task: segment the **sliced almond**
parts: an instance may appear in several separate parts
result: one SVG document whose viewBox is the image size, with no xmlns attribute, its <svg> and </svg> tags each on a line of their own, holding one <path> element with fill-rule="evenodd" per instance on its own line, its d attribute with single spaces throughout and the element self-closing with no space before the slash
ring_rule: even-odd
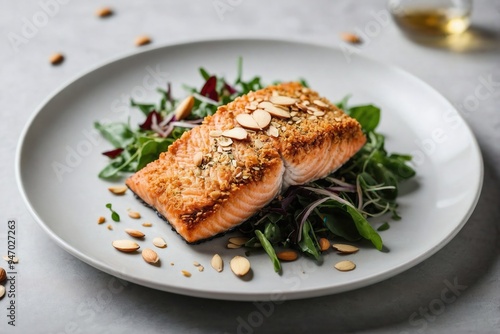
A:
<svg viewBox="0 0 500 334">
<path fill-rule="evenodd" d="M 142 36 L 138 36 L 135 40 L 135 45 L 137 46 L 141 46 L 146 45 L 151 43 L 151 39 L 147 36 L 143 35 Z"/>
<path fill-rule="evenodd" d="M 152 225 L 153 224 L 149 222 L 146 222 L 142 223 L 142 226 L 147 227 L 151 227 Z"/>
<path fill-rule="evenodd" d="M 241 246 L 242 246 L 250 239 L 246 237 L 232 237 L 228 239 L 229 242 L 236 245 Z"/>
<path fill-rule="evenodd" d="M 102 216 L 98 217 L 98 221 L 97 219 L 98 224 L 103 224 L 106 220 L 104 216 Z"/>
<path fill-rule="evenodd" d="M 192 276 L 190 272 L 185 270 L 181 270 L 181 272 L 184 276 L 189 278 L 190 277 Z"/>
<path fill-rule="evenodd" d="M 193 261 L 193 265 L 196 267 L 198 267 L 202 265 L 198 262 L 197 261 Z"/>
<path fill-rule="evenodd" d="M 279 136 L 279 130 L 274 126 L 272 125 L 266 130 L 266 134 L 272 137 L 276 137 L 275 138 Z"/>
<path fill-rule="evenodd" d="M 323 252 L 329 249 L 331 245 L 330 241 L 328 239 L 324 238 L 320 238 L 319 241 L 320 250 Z"/>
<path fill-rule="evenodd" d="M 307 111 L 311 113 L 312 114 L 319 112 L 323 112 L 317 108 L 313 106 L 308 106 L 307 109 Z M 323 113 L 324 115 L 324 112 Z"/>
<path fill-rule="evenodd" d="M 253 111 L 257 109 L 257 105 L 255 104 L 249 104 L 251 105 L 247 105 L 246 104 L 245 109 L 249 111 Z"/>
<path fill-rule="evenodd" d="M 209 136 L 214 138 L 219 137 L 222 135 L 222 131 L 218 130 L 212 130 L 209 132 Z"/>
<path fill-rule="evenodd" d="M 261 129 L 259 125 L 255 119 L 249 114 L 239 114 L 236 116 L 236 120 L 242 127 L 254 130 L 259 130 Z"/>
<path fill-rule="evenodd" d="M 4 268 L 0 267 L 0 284 L 4 282 L 2 281 L 5 281 L 7 277 L 7 276 L 6 272 Z"/>
<path fill-rule="evenodd" d="M 247 138 L 248 137 L 248 133 L 244 128 L 238 127 L 236 127 L 229 130 L 224 131 L 222 132 L 222 136 L 238 140 L 243 140 Z"/>
<path fill-rule="evenodd" d="M 297 260 L 298 256 L 297 252 L 293 250 L 285 250 L 276 253 L 277 258 L 283 261 L 293 261 Z"/>
<path fill-rule="evenodd" d="M 203 153 L 198 151 L 198 152 L 195 153 L 193 157 L 193 162 L 195 166 L 200 166 L 202 164 L 203 158 Z"/>
<path fill-rule="evenodd" d="M 112 242 L 113 247 L 120 251 L 125 252 L 133 252 L 139 249 L 140 247 L 136 242 L 129 240 L 116 240 Z"/>
<path fill-rule="evenodd" d="M 225 137 L 220 137 L 217 142 L 219 146 L 224 147 L 228 147 L 228 146 L 232 145 L 233 142 L 231 138 Z"/>
<path fill-rule="evenodd" d="M 52 65 L 57 65 L 63 62 L 64 60 L 64 56 L 60 53 L 55 53 L 50 56 L 49 60 Z"/>
<path fill-rule="evenodd" d="M 167 246 L 167 244 L 163 238 L 159 237 L 155 237 L 152 242 L 154 246 L 155 246 L 159 248 L 166 248 Z"/>
<path fill-rule="evenodd" d="M 295 99 L 290 97 L 277 95 L 278 96 L 273 96 L 270 98 L 270 102 L 271 102 L 274 104 L 286 106 L 289 106 L 294 104 L 298 101 Z"/>
<path fill-rule="evenodd" d="M 346 261 L 341 261 L 335 264 L 335 268 L 340 271 L 350 271 L 356 268 L 356 267 L 355 263 L 351 261 L 345 260 Z"/>
<path fill-rule="evenodd" d="M 128 188 L 127 186 L 112 186 L 107 188 L 112 193 L 116 195 L 124 195 Z"/>
<path fill-rule="evenodd" d="M 111 231 L 112 229 L 113 231 L 113 229 L 112 225 L 108 224 L 107 227 L 107 229 Z"/>
<path fill-rule="evenodd" d="M 125 230 L 126 233 L 135 238 L 142 238 L 146 235 L 144 233 L 138 230 L 127 228 Z"/>
<path fill-rule="evenodd" d="M 263 129 L 267 127 L 270 123 L 272 118 L 270 113 L 265 110 L 261 109 L 256 109 L 251 115 L 257 123 L 258 124 L 260 129 Z"/>
<path fill-rule="evenodd" d="M 230 262 L 230 267 L 234 274 L 240 277 L 246 275 L 250 270 L 250 263 L 248 259 L 244 257 L 240 256 L 235 256 Z"/>
<path fill-rule="evenodd" d="M 355 44 L 359 44 L 362 42 L 361 38 L 357 35 L 352 33 L 344 32 L 340 34 L 340 36 L 342 40 L 348 43 Z"/>
<path fill-rule="evenodd" d="M 140 213 L 136 211 L 128 211 L 128 216 L 131 218 L 136 219 L 140 219 L 141 217 Z"/>
<path fill-rule="evenodd" d="M 329 105 L 324 102 L 320 100 L 316 100 L 318 99 L 314 100 L 313 99 L 313 103 L 318 106 L 323 108 L 327 108 L 328 106 Z"/>
<path fill-rule="evenodd" d="M 346 254 L 351 254 L 356 252 L 360 249 L 356 247 L 351 245 L 345 244 L 333 244 L 332 247 L 338 251 L 338 252 Z"/>
<path fill-rule="evenodd" d="M 158 263 L 159 259 L 159 257 L 157 253 L 153 250 L 149 248 L 145 248 L 142 252 L 142 257 L 146 262 L 150 264 L 154 264 Z"/>
<path fill-rule="evenodd" d="M 290 113 L 276 106 L 272 103 L 268 101 L 264 101 L 260 103 L 259 104 L 259 108 L 261 108 L 268 112 L 273 116 L 281 118 L 290 118 Z"/>
<path fill-rule="evenodd" d="M 318 117 L 324 116 L 325 112 L 321 111 L 316 111 L 312 114 L 315 116 L 319 116 Z"/>
<path fill-rule="evenodd" d="M 302 103 L 303 104 L 299 103 L 294 104 L 302 111 L 307 111 L 307 107 L 306 105 Z"/>
<path fill-rule="evenodd" d="M 229 243 L 225 246 L 229 249 L 235 249 L 243 247 L 241 245 L 237 245 L 232 243 Z M 245 176 L 242 177 L 245 179 Z"/>
<path fill-rule="evenodd" d="M 223 261 L 219 254 L 215 254 L 211 260 L 211 266 L 218 272 L 222 272 L 223 268 Z"/>
<path fill-rule="evenodd" d="M 104 7 L 99 9 L 96 11 L 96 16 L 103 18 L 111 16 L 113 13 L 113 11 L 108 7 Z"/>
<path fill-rule="evenodd" d="M 204 266 L 200 265 L 197 267 L 199 272 L 203 272 L 204 270 Z"/>
<path fill-rule="evenodd" d="M 178 106 L 175 111 L 175 114 L 176 120 L 180 120 L 184 119 L 189 116 L 194 105 L 195 100 L 193 96 L 189 95 L 191 96 L 186 97 Z"/>
<path fill-rule="evenodd" d="M 254 144 L 255 148 L 259 149 L 263 147 L 264 145 L 264 144 L 260 139 L 256 139 L 254 142 Z"/>
</svg>

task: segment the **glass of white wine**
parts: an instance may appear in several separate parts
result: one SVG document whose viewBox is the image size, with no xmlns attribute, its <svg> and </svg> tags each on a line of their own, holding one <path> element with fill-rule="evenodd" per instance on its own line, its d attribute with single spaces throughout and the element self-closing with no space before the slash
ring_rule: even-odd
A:
<svg viewBox="0 0 500 334">
<path fill-rule="evenodd" d="M 447 36 L 460 34 L 467 30 L 470 24 L 470 16 L 472 8 L 472 0 L 388 0 L 388 7 L 397 25 L 405 32 L 411 35 L 428 36 Z"/>
</svg>

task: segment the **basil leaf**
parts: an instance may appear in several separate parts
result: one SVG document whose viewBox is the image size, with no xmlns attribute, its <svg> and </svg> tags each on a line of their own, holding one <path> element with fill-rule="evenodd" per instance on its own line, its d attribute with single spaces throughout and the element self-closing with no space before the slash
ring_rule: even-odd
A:
<svg viewBox="0 0 500 334">
<path fill-rule="evenodd" d="M 269 241 L 261 231 L 257 230 L 255 230 L 255 234 L 259 240 L 263 248 L 266 252 L 270 258 L 272 260 L 275 272 L 280 272 L 281 270 L 281 265 L 279 260 L 277 257 L 274 249 Z"/>
<path fill-rule="evenodd" d="M 385 163 L 385 167 L 393 172 L 399 179 L 399 180 L 403 180 L 408 179 L 412 177 L 416 174 L 415 170 L 406 164 L 406 161 L 408 161 L 408 156 L 403 156 L 393 154 L 387 158 Z M 409 159 L 411 161 L 411 155 Z"/>
<path fill-rule="evenodd" d="M 335 235 L 345 239 L 349 241 L 357 241 L 361 239 L 361 236 L 356 227 L 351 216 L 342 209 L 335 208 L 330 210 L 331 214 L 324 214 L 320 211 L 321 215 L 323 218 L 323 222 L 327 229 Z"/>
<path fill-rule="evenodd" d="M 372 105 L 364 105 L 362 106 L 358 106 L 350 108 L 349 111 L 350 116 L 356 119 L 360 123 L 362 127 L 365 132 L 370 132 L 375 130 L 379 123 L 380 119 L 380 109 Z"/>
<path fill-rule="evenodd" d="M 148 164 L 153 161 L 157 159 L 162 152 L 166 151 L 170 143 L 165 140 L 157 140 L 151 139 L 143 144 L 139 151 L 139 156 L 138 161 L 137 170 L 144 168 Z"/>
<path fill-rule="evenodd" d="M 267 223 L 264 229 L 264 235 L 273 245 L 281 240 L 281 235 L 279 226 L 274 223 L 270 222 L 268 223 Z"/>
</svg>

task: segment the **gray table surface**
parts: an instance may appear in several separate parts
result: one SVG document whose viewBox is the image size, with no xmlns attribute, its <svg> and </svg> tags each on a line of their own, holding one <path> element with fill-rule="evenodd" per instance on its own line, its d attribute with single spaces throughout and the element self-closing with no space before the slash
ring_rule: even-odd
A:
<svg viewBox="0 0 500 334">
<path fill-rule="evenodd" d="M 65 333 L 200 332 L 285 332 L 456 333 L 499 333 L 500 327 L 500 120 L 500 2 L 496 0 L 474 1 L 473 28 L 463 39 L 469 39 L 459 50 L 425 46 L 406 39 L 392 22 L 377 21 L 373 15 L 385 9 L 385 0 L 369 1 L 255 1 L 235 0 L 205 1 L 139 0 L 78 1 L 60 0 L 18 1 L 0 0 L 0 169 L 0 253 L 5 254 L 8 219 L 17 220 L 17 252 L 20 259 L 16 290 L 16 327 L 8 325 L 6 297 L 0 301 L 0 333 Z M 251 302 L 231 302 L 194 298 L 158 291 L 133 284 L 121 285 L 112 277 L 78 260 L 58 247 L 43 231 L 29 214 L 22 200 L 15 181 L 14 164 L 15 152 L 22 128 L 41 101 L 62 84 L 79 73 L 106 60 L 134 50 L 133 39 L 140 34 L 149 34 L 157 45 L 212 38 L 241 37 L 291 38 L 339 47 L 339 32 L 371 29 L 378 24 L 380 29 L 356 49 L 359 53 L 403 68 L 433 86 L 456 106 L 476 135 L 484 157 L 485 170 L 483 190 L 476 209 L 462 231 L 445 247 L 429 259 L 407 271 L 383 282 L 350 292 L 299 301 L 288 301 L 264 312 Z M 102 5 L 112 6 L 117 14 L 105 20 L 96 19 L 93 12 Z M 63 52 L 67 59 L 61 66 L 53 67 L 48 62 L 48 56 L 55 51 Z M 448 296 L 444 304 L 442 291 L 455 284 L 455 299 Z M 29 31 L 30 23 L 39 25 Z"/>
</svg>

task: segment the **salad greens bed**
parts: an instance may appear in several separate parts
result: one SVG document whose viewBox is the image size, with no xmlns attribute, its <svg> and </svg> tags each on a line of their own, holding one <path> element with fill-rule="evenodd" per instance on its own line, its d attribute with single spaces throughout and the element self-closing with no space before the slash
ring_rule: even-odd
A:
<svg viewBox="0 0 500 334">
<path fill-rule="evenodd" d="M 414 176 L 415 172 L 408 164 L 412 156 L 386 152 L 384 145 L 384 136 L 376 131 L 381 115 L 380 109 L 372 105 L 348 106 L 348 95 L 336 105 L 359 122 L 367 138 L 367 142 L 362 149 L 338 170 L 324 178 L 304 185 L 292 187 L 239 227 L 240 231 L 251 239 L 244 245 L 250 249 L 264 249 L 271 259 L 276 272 L 281 272 L 281 264 L 276 255 L 276 249 L 287 248 L 295 249 L 317 260 L 321 260 L 321 252 L 318 240 L 321 236 L 330 239 L 337 237 L 353 242 L 365 239 L 370 241 L 376 249 L 383 250 L 382 240 L 377 231 L 386 230 L 391 226 L 386 222 L 375 231 L 366 218 L 390 214 L 393 220 L 399 220 L 397 200 L 399 183 Z M 113 179 L 122 177 L 123 173 L 136 172 L 155 159 L 186 131 L 200 124 L 205 116 L 213 114 L 218 106 L 226 104 L 239 96 L 264 87 L 258 75 L 247 81 L 242 80 L 242 58 L 238 60 L 237 79 L 230 85 L 225 78 L 210 74 L 203 68 L 198 69 L 205 82 L 201 89 L 184 85 L 187 92 L 196 99 L 191 114 L 185 119 L 176 121 L 174 111 L 179 102 L 173 96 L 170 83 L 163 89 L 157 89 L 162 96 L 158 105 L 141 103 L 131 100 L 131 106 L 139 109 L 146 118 L 138 129 L 132 128 L 130 121 L 105 124 L 95 122 L 95 127 L 115 148 L 102 154 L 110 158 L 108 165 L 98 174 L 101 179 Z M 307 87 L 305 80 L 300 82 Z"/>
</svg>

